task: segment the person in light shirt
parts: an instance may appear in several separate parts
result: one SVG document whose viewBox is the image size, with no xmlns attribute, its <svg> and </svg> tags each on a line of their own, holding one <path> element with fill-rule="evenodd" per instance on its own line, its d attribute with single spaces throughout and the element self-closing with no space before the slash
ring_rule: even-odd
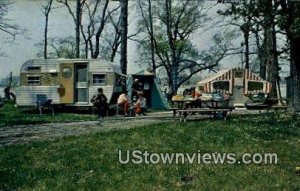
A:
<svg viewBox="0 0 300 191">
<path fill-rule="evenodd" d="M 145 112 L 147 108 L 147 103 L 146 98 L 143 97 L 143 93 L 142 92 L 139 96 L 139 97 L 136 103 L 135 104 L 135 114 L 138 115 L 146 115 Z"/>
<path fill-rule="evenodd" d="M 118 96 L 118 100 L 117 102 L 119 106 L 123 108 L 124 114 L 126 116 L 128 116 L 129 104 L 128 91 L 124 90 L 126 91 L 123 91 L 122 95 L 121 93 L 119 97 Z"/>
<path fill-rule="evenodd" d="M 199 99 L 200 99 L 200 98 L 202 95 L 203 91 L 201 87 L 196 87 L 195 89 L 194 98 Z"/>
</svg>

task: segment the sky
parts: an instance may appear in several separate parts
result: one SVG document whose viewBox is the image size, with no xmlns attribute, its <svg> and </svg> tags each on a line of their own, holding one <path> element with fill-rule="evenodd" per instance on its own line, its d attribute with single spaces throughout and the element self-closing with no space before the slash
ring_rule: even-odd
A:
<svg viewBox="0 0 300 191">
<path fill-rule="evenodd" d="M 43 40 L 44 21 L 44 17 L 41 10 L 41 5 L 40 1 L 34 0 L 14 0 L 14 4 L 10 7 L 8 17 L 11 23 L 15 24 L 25 30 L 25 32 L 18 36 L 13 40 L 7 40 L 7 36 L 0 32 L 0 52 L 4 52 L 5 56 L 0 58 L 0 79 L 8 76 L 9 72 L 13 72 L 14 75 L 19 75 L 21 66 L 26 60 L 37 58 L 37 53 L 39 52 L 39 48 L 35 45 Z M 55 9 L 55 14 L 50 14 L 49 29 L 49 37 L 64 37 L 74 35 L 74 24 L 68 12 L 63 8 Z M 132 73 L 137 72 L 142 69 L 138 66 L 139 60 L 136 42 L 128 41 L 128 73 Z M 137 18 L 131 8 L 129 11 L 129 34 L 132 34 L 135 28 Z M 200 38 L 199 30 L 195 35 L 194 43 L 203 47 L 206 47 L 209 43 L 207 37 Z M 120 61 L 117 57 L 115 62 Z"/>
<path fill-rule="evenodd" d="M 12 71 L 14 75 L 18 75 L 20 70 L 21 65 L 27 60 L 37 58 L 37 53 L 39 52 L 39 48 L 35 45 L 43 40 L 44 22 L 44 17 L 41 10 L 41 3 L 37 1 L 31 0 L 15 0 L 14 4 L 10 8 L 9 13 L 7 18 L 11 21 L 10 22 L 17 25 L 23 29 L 25 29 L 25 32 L 17 36 L 14 40 L 8 39 L 8 36 L 0 32 L 0 45 L 1 43 L 0 52 L 4 52 L 5 56 L 0 58 L 0 79 L 7 76 Z M 74 36 L 74 24 L 68 12 L 64 8 L 60 8 L 55 10 L 55 14 L 50 14 L 49 27 L 49 37 L 66 37 L 71 35 Z M 130 42 L 128 44 L 128 61 L 135 64 L 137 59 L 135 58 L 136 46 L 134 43 Z M 130 66 L 128 69 L 129 72 L 135 72 L 136 65 L 130 64 Z M 131 21 L 134 23 L 134 18 L 130 17 Z M 133 29 L 129 29 L 130 32 Z M 116 58 L 116 62 L 118 61 Z"/>
<path fill-rule="evenodd" d="M 8 76 L 9 72 L 13 72 L 14 75 L 19 75 L 21 66 L 26 60 L 37 58 L 37 53 L 39 52 L 39 48 L 35 45 L 43 40 L 44 22 L 44 17 L 41 10 L 41 1 L 37 0 L 13 0 L 14 4 L 10 7 L 8 17 L 11 23 L 15 24 L 25 30 L 25 32 L 18 36 L 13 40 L 7 40 L 7 36 L 0 32 L 0 52 L 4 52 L 5 56 L 0 58 L 0 79 Z M 55 10 L 55 13 L 50 15 L 49 26 L 49 37 L 66 37 L 74 34 L 74 24 L 69 14 L 65 8 L 60 8 Z M 146 68 L 140 68 L 138 63 L 140 62 L 137 47 L 137 43 L 129 40 L 128 43 L 128 73 L 134 73 Z M 200 49 L 204 49 L 212 45 L 211 36 L 219 29 L 211 30 L 204 30 L 197 30 L 193 35 L 193 43 Z M 136 22 L 138 18 L 136 12 L 134 12 L 134 8 L 129 8 L 129 35 L 135 32 Z M 235 57 L 224 59 L 222 68 L 234 67 L 240 65 L 240 59 Z M 216 7 L 215 9 L 212 9 L 210 14 L 216 14 L 216 10 L 220 7 Z M 114 61 L 118 64 L 119 60 L 117 57 Z M 117 1 L 113 3 L 118 3 Z"/>
<path fill-rule="evenodd" d="M 17 35 L 14 40 L 7 40 L 7 35 L 5 36 L 1 32 L 0 44 L 1 42 L 1 51 L 4 52 L 5 56 L 0 58 L 0 64 L 1 68 L 0 73 L 0 78 L 6 76 L 9 72 L 13 72 L 15 76 L 19 73 L 21 65 L 27 60 L 35 58 L 38 51 L 38 49 L 35 45 L 36 43 L 41 42 L 43 38 L 44 18 L 41 11 L 39 3 L 29 0 L 16 0 L 14 4 L 10 7 L 8 17 L 6 18 L 10 19 L 10 22 L 16 24 L 26 31 L 20 35 Z M 56 19 L 54 25 L 53 19 L 50 23 L 50 33 L 56 30 L 58 35 L 64 35 L 69 32 L 71 28 L 69 23 L 65 21 L 68 19 L 68 15 L 63 12 L 59 12 L 59 18 L 61 19 Z"/>
</svg>

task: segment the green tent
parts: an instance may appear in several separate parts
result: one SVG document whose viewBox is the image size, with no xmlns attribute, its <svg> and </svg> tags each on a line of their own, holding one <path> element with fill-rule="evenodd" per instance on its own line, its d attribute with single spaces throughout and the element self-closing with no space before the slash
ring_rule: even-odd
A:
<svg viewBox="0 0 300 191">
<path fill-rule="evenodd" d="M 165 95 L 161 90 L 157 79 L 156 76 L 151 73 L 142 71 L 136 74 L 132 74 L 127 76 L 127 88 L 129 97 L 132 98 L 132 85 L 135 79 L 138 79 L 139 81 L 143 86 L 143 90 L 145 97 L 147 100 L 147 104 L 148 108 L 157 109 L 168 109 L 170 108 L 169 104 Z"/>
</svg>

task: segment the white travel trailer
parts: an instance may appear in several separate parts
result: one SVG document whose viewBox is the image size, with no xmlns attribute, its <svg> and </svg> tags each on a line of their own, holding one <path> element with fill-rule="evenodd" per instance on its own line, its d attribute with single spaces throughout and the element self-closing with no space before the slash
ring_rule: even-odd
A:
<svg viewBox="0 0 300 191">
<path fill-rule="evenodd" d="M 36 59 L 34 60 L 28 60 L 22 65 L 20 75 L 20 86 L 16 90 L 16 102 L 18 106 L 36 106 L 37 96 L 38 95 L 42 94 L 47 96 L 47 99 L 51 99 L 53 104 L 69 106 L 92 106 L 90 100 L 93 95 L 97 93 L 97 88 L 102 88 L 110 103 L 114 103 L 122 90 L 123 77 L 119 73 L 119 68 L 107 61 L 96 59 Z"/>
</svg>

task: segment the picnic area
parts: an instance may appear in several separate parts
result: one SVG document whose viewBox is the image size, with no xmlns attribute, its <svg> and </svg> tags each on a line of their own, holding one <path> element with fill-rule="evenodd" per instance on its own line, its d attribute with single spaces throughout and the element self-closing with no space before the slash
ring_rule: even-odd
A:
<svg viewBox="0 0 300 191">
<path fill-rule="evenodd" d="M 226 120 L 219 120 L 209 117 L 196 115 L 186 123 L 173 120 L 172 111 L 164 112 L 154 112 L 145 117 L 108 117 L 101 127 L 93 114 L 82 114 L 78 115 L 67 113 L 47 114 L 40 116 L 38 112 L 30 114 L 21 112 L 10 103 L 3 107 L 9 107 L 11 114 L 0 112 L 1 117 L 5 116 L 6 122 L 1 124 L 0 161 L 0 184 L 2 189 L 73 189 L 105 189 L 123 190 L 126 183 L 126 190 L 132 190 L 138 186 L 144 190 L 181 189 L 185 190 L 196 189 L 284 189 L 291 190 L 299 188 L 299 176 L 296 170 L 299 154 L 299 117 L 291 117 L 283 112 L 279 113 L 267 113 L 261 114 L 252 111 L 244 114 L 233 113 L 231 117 Z M 169 164 L 118 164 L 118 150 L 126 150 L 132 148 L 160 153 L 175 152 L 191 153 L 196 152 L 232 152 L 236 153 L 253 152 L 268 152 L 277 153 L 279 162 L 275 164 Z M 20 119 L 14 121 L 14 117 Z"/>
<path fill-rule="evenodd" d="M 212 190 L 233 190 L 300 191 L 300 0 L 104 0 L 0 0 L 0 182 L 0 191 L 21 190 L 80 190 L 119 191 Z"/>
</svg>

